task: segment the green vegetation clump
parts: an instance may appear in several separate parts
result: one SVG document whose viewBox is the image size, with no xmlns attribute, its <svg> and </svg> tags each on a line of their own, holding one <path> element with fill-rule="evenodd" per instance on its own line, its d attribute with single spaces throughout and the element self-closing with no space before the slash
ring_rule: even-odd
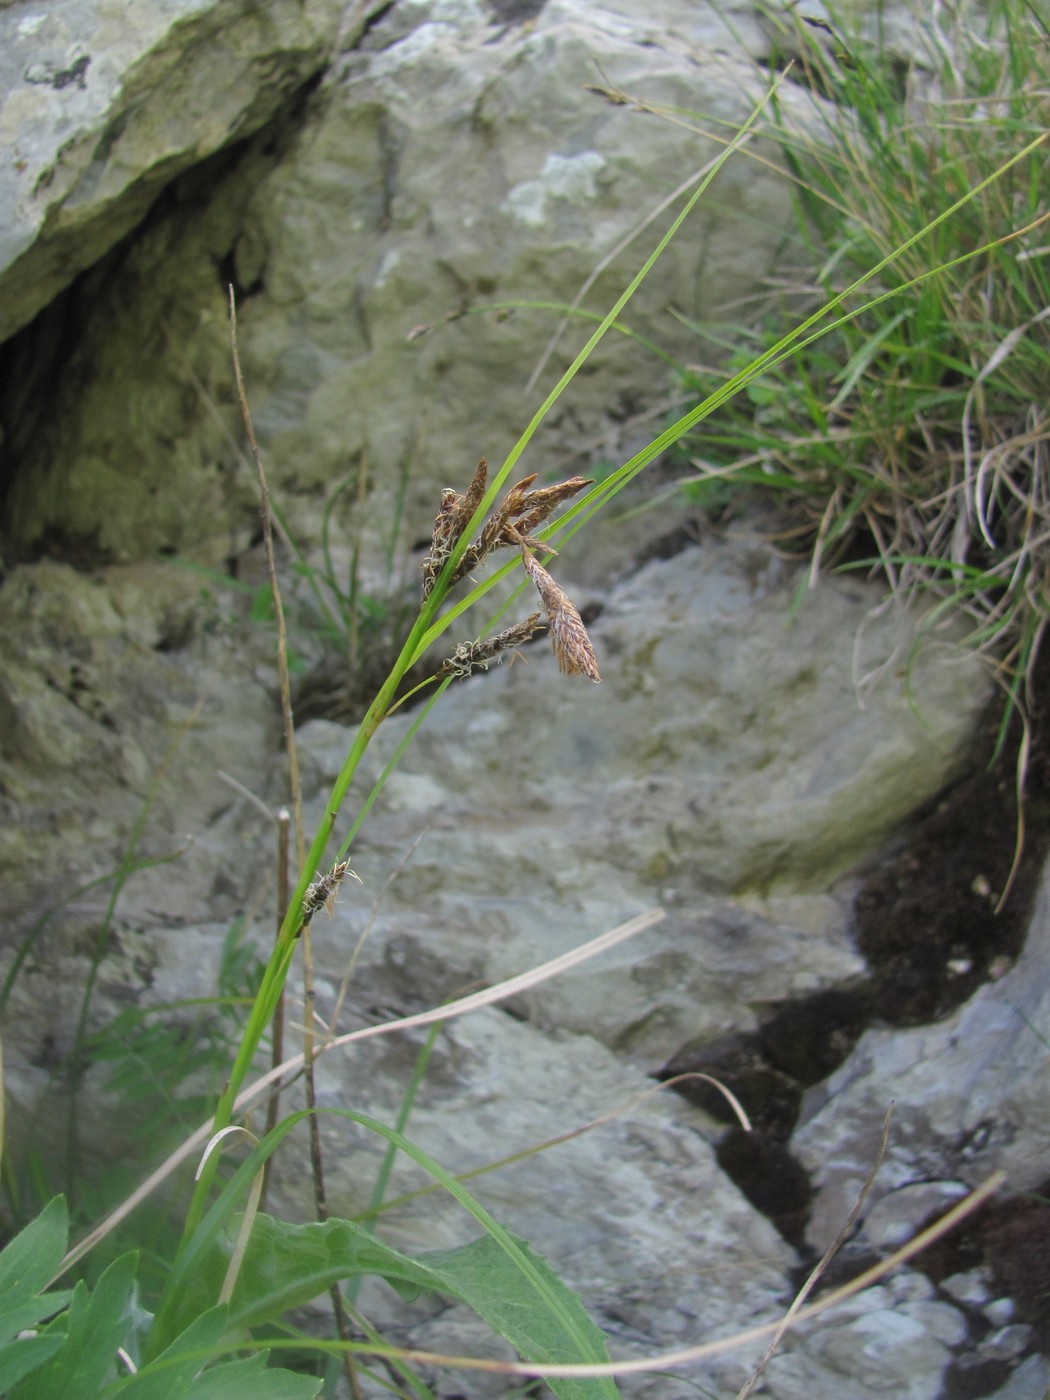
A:
<svg viewBox="0 0 1050 1400">
<path fill-rule="evenodd" d="M 723 507 L 742 486 L 774 490 L 793 521 L 783 540 L 811 557 L 814 568 L 846 563 L 879 572 L 903 600 L 916 590 L 932 591 L 972 619 L 972 641 L 993 656 L 1015 698 L 1031 678 L 1048 613 L 1050 574 L 1050 253 L 1047 228 L 1050 163 L 1044 136 L 1050 108 L 1045 79 L 1050 57 L 1050 34 L 1034 8 L 1003 0 L 981 12 L 961 11 L 956 31 L 945 35 L 932 20 L 916 23 L 911 59 L 852 51 L 822 25 L 777 22 L 784 55 L 795 54 L 814 101 L 804 135 L 775 97 L 772 133 L 796 191 L 797 225 L 788 267 L 758 325 L 721 327 L 715 338 L 731 351 L 733 373 L 770 351 L 806 302 L 841 300 L 849 318 L 783 357 L 680 446 L 693 471 L 684 488 L 696 502 Z M 950 208 L 953 214 L 925 233 L 932 212 Z M 879 298 L 904 284 L 908 295 Z"/>
</svg>

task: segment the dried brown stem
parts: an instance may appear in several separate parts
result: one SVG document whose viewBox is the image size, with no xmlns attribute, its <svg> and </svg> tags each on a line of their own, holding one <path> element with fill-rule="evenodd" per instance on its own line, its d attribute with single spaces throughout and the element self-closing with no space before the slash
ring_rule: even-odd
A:
<svg viewBox="0 0 1050 1400">
<path fill-rule="evenodd" d="M 255 435 L 239 360 L 235 296 L 231 284 L 229 294 L 231 350 L 237 392 L 244 426 L 259 484 L 260 496 L 260 510 L 269 581 L 274 604 L 277 629 L 277 654 L 283 733 L 289 762 L 289 778 L 293 811 L 295 819 L 297 857 L 300 868 L 306 857 L 301 817 L 302 813 L 301 784 L 294 730 L 287 648 L 287 634 L 273 545 L 273 526 L 267 481 Z"/>
<path fill-rule="evenodd" d="M 893 1108 L 892 1103 L 885 1114 L 880 1144 L 874 1161 L 847 1219 L 804 1283 L 771 1339 L 765 1352 L 747 1381 L 737 1394 L 736 1400 L 746 1400 L 753 1392 L 788 1328 L 834 1257 L 848 1238 L 874 1182 L 875 1177 L 885 1157 Z"/>
<path fill-rule="evenodd" d="M 269 581 L 274 602 L 278 645 L 278 668 L 283 731 L 289 762 L 289 779 L 294 817 L 297 864 L 301 870 L 306 858 L 303 829 L 301 783 L 295 739 L 287 649 L 287 635 L 273 545 L 273 530 L 268 488 L 252 421 L 239 360 L 235 297 L 232 284 L 229 289 L 231 349 L 237 391 L 246 434 L 259 482 L 261 515 Z M 306 1098 L 309 1109 L 310 1142 L 315 1200 L 318 1219 L 323 1221 L 328 1216 L 319 1133 L 315 1111 L 314 1052 L 312 1009 L 315 994 L 313 981 L 310 942 L 305 920 L 303 941 L 304 961 L 304 997 L 306 1004 L 304 1047 Z M 348 1326 L 338 1287 L 333 1285 L 332 1300 L 340 1336 Z M 356 1399 L 359 1393 L 352 1358 L 346 1355 L 346 1372 Z"/>
</svg>

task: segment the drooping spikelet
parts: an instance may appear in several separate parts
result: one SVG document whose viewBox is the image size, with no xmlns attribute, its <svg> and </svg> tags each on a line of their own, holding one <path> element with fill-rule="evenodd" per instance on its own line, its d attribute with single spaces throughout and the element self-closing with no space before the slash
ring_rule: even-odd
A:
<svg viewBox="0 0 1050 1400">
<path fill-rule="evenodd" d="M 587 485 L 593 484 L 592 480 L 576 476 L 559 483 L 529 491 L 523 501 L 524 508 L 515 521 L 515 528 L 526 539 L 545 522 L 559 504 L 577 493 Z M 549 553 L 554 553 L 549 545 L 543 544 Z"/>
<path fill-rule="evenodd" d="M 581 617 L 576 607 L 543 566 L 538 563 L 528 551 L 525 540 L 518 537 L 524 566 L 537 589 L 548 615 L 548 624 L 553 650 L 558 662 L 559 670 L 567 674 L 583 674 L 597 684 L 601 679 L 593 646 Z"/>
</svg>

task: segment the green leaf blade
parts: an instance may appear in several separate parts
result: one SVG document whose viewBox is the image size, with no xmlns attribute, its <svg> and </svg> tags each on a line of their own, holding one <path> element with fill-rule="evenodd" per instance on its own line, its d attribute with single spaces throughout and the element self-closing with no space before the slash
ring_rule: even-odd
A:
<svg viewBox="0 0 1050 1400">
<path fill-rule="evenodd" d="M 267 1366 L 268 1350 L 262 1350 L 253 1355 L 208 1366 L 210 1354 L 220 1347 L 228 1333 L 228 1309 L 221 1305 L 198 1316 L 165 1351 L 136 1374 L 107 1389 L 104 1400 L 191 1400 L 314 1400 L 322 1388 L 322 1380 Z"/>
<path fill-rule="evenodd" d="M 228 1310 L 224 1307 L 215 1307 L 201 1314 L 180 1334 L 162 1354 L 144 1366 L 135 1374 L 108 1388 L 106 1394 L 129 1400 L 182 1400 L 183 1396 L 197 1395 L 192 1388 L 211 1354 L 220 1344 L 227 1330 Z"/>
<path fill-rule="evenodd" d="M 544 1256 L 534 1253 L 525 1240 L 509 1236 L 523 1258 L 515 1260 L 488 1234 L 462 1247 L 425 1255 L 426 1267 L 441 1281 L 440 1290 L 466 1302 L 492 1330 L 513 1345 L 522 1357 L 537 1364 L 609 1360 L 603 1332 L 592 1320 L 579 1298 L 561 1279 Z M 546 1383 L 561 1400 L 594 1400 L 619 1394 L 612 1378 L 550 1377 Z M 522 1287 L 521 1262 L 525 1262 L 543 1288 L 543 1299 Z"/>
<path fill-rule="evenodd" d="M 68 1300 L 70 1293 L 56 1293 L 46 1297 L 40 1296 L 59 1267 L 66 1248 L 68 1233 L 68 1217 L 64 1197 L 58 1196 L 6 1246 L 0 1255 L 0 1341 L 10 1340 L 20 1331 L 61 1308 Z"/>
<path fill-rule="evenodd" d="M 51 1357 L 61 1346 L 64 1338 L 57 1333 L 15 1339 L 0 1348 L 0 1393 L 5 1393 Z"/>
<path fill-rule="evenodd" d="M 323 1383 L 321 1379 L 297 1374 L 288 1370 L 266 1367 L 267 1352 L 263 1351 L 253 1356 L 221 1364 L 210 1369 L 201 1376 L 192 1392 L 192 1400 L 312 1400 L 320 1393 Z"/>
<path fill-rule="evenodd" d="M 450 1296 L 467 1305 L 526 1360 L 538 1363 L 608 1362 L 604 1336 L 573 1291 L 564 1284 L 545 1258 L 534 1253 L 527 1243 L 502 1230 L 498 1239 L 490 1233 L 462 1247 L 412 1257 L 386 1245 L 352 1221 L 331 1219 L 321 1224 L 292 1225 L 263 1215 L 257 1217 L 232 1304 L 231 1326 L 250 1327 L 274 1321 L 289 1309 L 301 1305 L 345 1279 L 371 1273 L 383 1278 L 404 1296 L 413 1297 L 423 1290 Z M 547 1384 L 563 1400 L 611 1400 L 619 1394 L 611 1378 L 551 1378 Z"/>
</svg>

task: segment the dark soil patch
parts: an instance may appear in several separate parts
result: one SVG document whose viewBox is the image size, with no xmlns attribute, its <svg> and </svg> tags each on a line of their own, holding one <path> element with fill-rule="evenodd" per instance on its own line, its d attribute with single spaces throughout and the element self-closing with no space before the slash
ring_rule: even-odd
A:
<svg viewBox="0 0 1050 1400">
<path fill-rule="evenodd" d="M 398 646 L 392 639 L 370 646 L 356 666 L 345 653 L 328 656 L 294 686 L 293 709 L 297 724 L 320 718 L 347 725 L 359 724 L 397 658 Z M 409 690 L 431 676 L 438 666 L 419 664 L 406 675 L 402 690 Z M 419 698 L 428 698 L 429 691 Z"/>
<path fill-rule="evenodd" d="M 954 1274 L 985 1268 L 994 1296 L 1009 1296 L 1015 1304 L 1016 1320 L 1032 1326 L 1034 1348 L 1050 1352 L 1050 1179 L 1029 1195 L 993 1200 L 971 1216 L 959 1228 L 922 1253 L 914 1265 L 937 1284 Z"/>
<path fill-rule="evenodd" d="M 745 1106 L 753 1131 L 744 1132 L 723 1093 L 702 1079 L 684 1081 L 676 1091 L 730 1128 L 716 1148 L 718 1163 L 749 1201 L 771 1221 L 789 1243 L 801 1249 L 811 1206 L 811 1192 L 807 1173 L 789 1151 L 788 1143 L 797 1121 L 803 1090 L 825 1078 L 845 1059 L 870 1019 L 871 1005 L 866 983 L 828 990 L 775 1007 L 755 1033 L 738 1033 L 686 1045 L 654 1076 L 661 1081 L 686 1073 L 704 1073 L 719 1081 Z"/>
<path fill-rule="evenodd" d="M 917 1025 L 941 1018 L 968 999 L 984 982 L 1004 971 L 1022 950 L 1038 880 L 1050 843 L 1050 729 L 1043 706 L 1032 717 L 1031 747 L 1025 779 L 1025 833 L 1023 854 L 1011 881 L 1017 838 L 1017 758 L 1021 726 L 1015 716 L 1008 743 L 998 758 L 992 757 L 1002 707 L 996 704 L 979 733 L 973 771 L 916 818 L 899 849 L 872 870 L 856 899 L 857 945 L 870 965 L 872 998 L 880 1021 L 894 1026 Z"/>
<path fill-rule="evenodd" d="M 960 1273 L 982 1269 L 994 1297 L 1010 1297 L 1014 1306 L 1014 1322 L 1032 1327 L 1030 1350 L 1050 1353 L 1050 1179 L 1031 1195 L 992 1201 L 971 1216 L 957 1229 L 918 1256 L 912 1265 L 936 1283 Z M 1016 1362 L 984 1358 L 971 1352 L 960 1356 L 945 1373 L 941 1400 L 969 1400 L 994 1394 L 1002 1387 Z M 978 1338 L 991 1329 L 979 1312 L 971 1315 L 971 1335 Z"/>
</svg>

